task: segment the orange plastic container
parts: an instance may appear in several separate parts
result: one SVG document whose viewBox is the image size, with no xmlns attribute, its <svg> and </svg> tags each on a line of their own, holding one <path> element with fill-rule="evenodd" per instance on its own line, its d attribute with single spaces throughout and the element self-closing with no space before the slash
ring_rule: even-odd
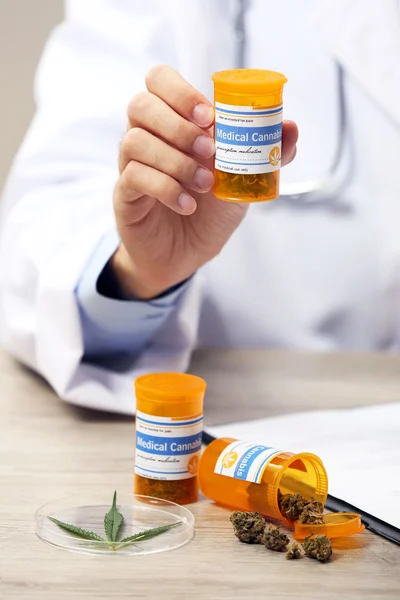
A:
<svg viewBox="0 0 400 600">
<path fill-rule="evenodd" d="M 215 103 L 215 136 L 216 148 L 214 173 L 215 177 L 214 192 L 215 196 L 222 200 L 234 202 L 261 202 L 275 199 L 279 194 L 279 171 L 281 163 L 282 116 L 282 104 L 283 86 L 287 79 L 283 74 L 273 71 L 254 69 L 237 69 L 218 72 L 213 74 Z"/>
<path fill-rule="evenodd" d="M 203 402 L 206 385 L 204 380 L 193 375 L 178 373 L 155 373 L 136 378 L 135 387 L 137 404 L 136 421 L 136 440 L 134 492 L 138 494 L 161 498 L 181 504 L 193 502 L 198 498 L 197 472 L 201 449 L 203 414 Z"/>
<path fill-rule="evenodd" d="M 364 531 L 365 527 L 362 523 L 360 514 L 354 513 L 349 513 L 342 512 L 338 513 L 332 513 L 324 516 L 325 524 L 313 525 L 294 523 L 294 538 L 298 540 L 303 540 L 311 534 L 318 535 L 325 534 L 329 539 L 345 537 Z"/>
<path fill-rule="evenodd" d="M 278 489 L 282 494 L 299 492 L 303 496 L 325 503 L 328 491 L 328 480 L 326 471 L 320 458 L 314 454 L 306 453 L 295 454 L 288 452 L 281 452 L 271 449 L 264 450 L 265 446 L 247 444 L 248 450 L 237 440 L 230 438 L 222 438 L 214 441 L 204 450 L 199 467 L 199 479 L 200 489 L 206 497 L 229 508 L 246 511 L 255 511 L 274 519 L 285 520 L 280 512 L 278 504 Z M 251 477 L 251 468 L 259 467 L 260 471 L 258 475 L 253 469 L 256 481 L 250 481 L 242 478 L 246 475 L 245 469 L 239 470 L 247 456 L 246 468 Z M 251 463 L 252 456 L 257 458 Z"/>
<path fill-rule="evenodd" d="M 205 496 L 221 505 L 234 510 L 257 512 L 267 517 L 283 521 L 294 528 L 294 538 L 301 540 L 310 535 L 324 534 L 331 538 L 345 537 L 365 530 L 360 515 L 353 513 L 338 513 L 325 515 L 325 523 L 319 525 L 294 523 L 287 521 L 281 513 L 278 504 L 278 493 L 287 494 L 299 493 L 304 497 L 314 499 L 325 504 L 328 492 L 328 478 L 324 465 L 319 457 L 308 452 L 298 453 L 283 452 L 261 445 L 243 442 L 230 438 L 222 438 L 214 441 L 205 449 L 200 462 L 198 475 L 200 488 Z"/>
</svg>

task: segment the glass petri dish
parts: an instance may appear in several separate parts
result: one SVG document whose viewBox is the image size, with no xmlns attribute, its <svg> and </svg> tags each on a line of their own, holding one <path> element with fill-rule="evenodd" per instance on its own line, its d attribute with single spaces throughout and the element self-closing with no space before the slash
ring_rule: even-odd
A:
<svg viewBox="0 0 400 600">
<path fill-rule="evenodd" d="M 158 536 L 144 541 L 132 543 L 118 543 L 114 546 L 108 542 L 82 539 L 62 529 L 48 518 L 50 516 L 62 521 L 96 533 L 105 538 L 104 527 L 104 516 L 110 509 L 112 498 L 108 496 L 85 496 L 69 497 L 48 503 L 39 508 L 35 514 L 35 531 L 39 538 L 47 543 L 72 552 L 94 554 L 105 554 L 119 556 L 146 555 L 176 549 L 188 543 L 194 535 L 194 516 L 189 510 L 177 504 L 161 499 L 131 494 L 117 494 L 117 509 L 125 517 L 120 534 L 120 539 L 136 534 L 147 529 L 170 524 L 177 525 Z"/>
</svg>

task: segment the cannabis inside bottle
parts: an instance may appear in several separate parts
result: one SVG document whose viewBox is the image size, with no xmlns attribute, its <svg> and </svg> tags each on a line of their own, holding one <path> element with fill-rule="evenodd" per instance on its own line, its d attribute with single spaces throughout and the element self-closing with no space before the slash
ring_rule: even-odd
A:
<svg viewBox="0 0 400 600">
<path fill-rule="evenodd" d="M 281 164 L 282 117 L 282 100 L 283 86 L 287 79 L 283 74 L 272 71 L 253 69 L 238 69 L 214 73 L 213 77 L 215 94 L 215 134 L 216 148 L 214 173 L 215 177 L 214 192 L 215 196 L 224 201 L 258 202 L 276 199 L 279 194 L 279 172 Z"/>
<path fill-rule="evenodd" d="M 136 378 L 135 387 L 137 404 L 136 425 L 135 480 L 134 488 L 136 494 L 160 498 L 180 504 L 190 503 L 197 500 L 198 492 L 197 473 L 202 441 L 203 401 L 206 385 L 204 380 L 193 375 L 178 373 L 156 373 Z"/>
<path fill-rule="evenodd" d="M 285 520 L 279 509 L 278 500 L 279 494 L 290 494 L 299 493 L 305 498 L 313 498 L 325 505 L 328 489 L 327 473 L 321 460 L 318 456 L 308 453 L 295 454 L 252 443 L 243 442 L 229 438 L 222 438 L 214 441 L 206 448 L 200 461 L 199 472 L 200 489 L 206 497 L 229 508 L 252 512 L 255 511 L 274 519 Z"/>
</svg>

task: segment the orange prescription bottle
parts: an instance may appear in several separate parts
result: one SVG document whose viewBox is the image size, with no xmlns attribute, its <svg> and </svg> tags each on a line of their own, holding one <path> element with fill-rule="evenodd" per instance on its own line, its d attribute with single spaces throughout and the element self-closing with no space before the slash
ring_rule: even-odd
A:
<svg viewBox="0 0 400 600">
<path fill-rule="evenodd" d="M 213 74 L 215 103 L 215 136 L 216 148 L 214 173 L 215 177 L 214 192 L 215 196 L 222 200 L 234 202 L 258 202 L 276 199 L 279 194 L 279 171 L 281 163 L 282 117 L 282 100 L 283 86 L 287 80 L 285 76 L 278 72 L 256 69 L 236 69 L 218 72 Z"/>
<path fill-rule="evenodd" d="M 305 498 L 312 498 L 325 504 L 328 491 L 328 480 L 326 471 L 322 462 L 318 456 L 308 453 L 293 454 L 258 444 L 243 442 L 230 438 L 222 438 L 214 441 L 204 450 L 199 467 L 199 479 L 200 489 L 206 497 L 228 508 L 251 512 L 255 511 L 271 518 L 286 521 L 280 512 L 278 504 L 278 491 L 284 494 L 300 493 Z"/>
<path fill-rule="evenodd" d="M 203 416 L 203 402 L 206 385 L 204 380 L 193 375 L 178 373 L 154 373 L 138 377 L 135 382 L 135 390 L 137 403 L 136 422 L 136 440 L 134 490 L 136 494 L 161 498 L 180 504 L 195 502 L 198 496 L 197 472 L 201 449 Z"/>
</svg>

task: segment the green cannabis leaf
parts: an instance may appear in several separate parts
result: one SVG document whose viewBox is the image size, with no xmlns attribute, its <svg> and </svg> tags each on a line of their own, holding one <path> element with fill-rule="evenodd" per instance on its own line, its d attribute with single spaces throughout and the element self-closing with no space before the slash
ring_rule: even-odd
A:
<svg viewBox="0 0 400 600">
<path fill-rule="evenodd" d="M 95 532 L 89 531 L 71 524 L 65 523 L 53 517 L 47 517 L 58 526 L 62 529 L 74 534 L 79 537 L 86 539 L 100 541 L 106 541 Z"/>
<path fill-rule="evenodd" d="M 114 492 L 113 502 L 109 511 L 104 518 L 104 525 L 107 541 L 95 532 L 86 530 L 77 526 L 63 522 L 53 517 L 48 516 L 48 519 L 55 523 L 58 527 L 71 533 L 78 537 L 89 540 L 93 540 L 107 543 L 111 543 L 110 549 L 116 550 L 125 544 L 142 542 L 162 534 L 172 528 L 181 525 L 183 522 L 177 522 L 148 529 L 118 541 L 120 531 L 124 518 L 122 514 L 118 512 L 116 505 L 117 497 L 117 492 Z"/>
<path fill-rule="evenodd" d="M 145 541 L 161 534 L 176 526 L 181 525 L 181 522 L 174 523 L 149 529 L 138 533 L 120 540 L 120 544 L 124 543 L 133 542 Z"/>
<path fill-rule="evenodd" d="M 119 531 L 124 519 L 123 515 L 117 511 L 116 502 L 117 493 L 115 490 L 114 494 L 112 507 L 109 512 L 105 515 L 104 520 L 104 525 L 105 531 L 108 541 L 113 542 L 117 542 L 118 538 Z"/>
</svg>

